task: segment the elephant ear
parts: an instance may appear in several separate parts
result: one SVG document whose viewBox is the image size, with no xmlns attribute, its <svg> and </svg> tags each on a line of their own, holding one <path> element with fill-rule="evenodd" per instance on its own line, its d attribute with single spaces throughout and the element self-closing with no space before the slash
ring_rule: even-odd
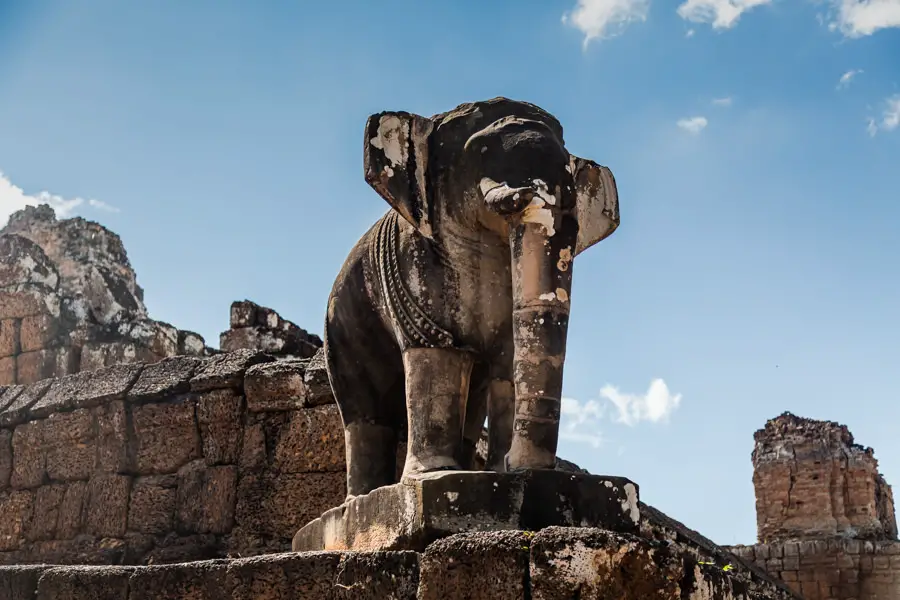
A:
<svg viewBox="0 0 900 600">
<path fill-rule="evenodd" d="M 430 135 L 435 125 L 432 120 L 421 116 L 403 112 L 384 112 L 372 116 L 367 120 L 364 154 L 365 179 L 396 211 L 426 237 L 432 237 L 431 209 L 427 183 L 428 151 Z"/>
<path fill-rule="evenodd" d="M 616 230 L 620 223 L 618 196 L 614 177 L 609 169 L 592 161 L 572 156 L 569 163 L 576 183 L 577 215 L 579 230 L 574 255 L 576 256 L 586 249 L 608 237 Z"/>
</svg>

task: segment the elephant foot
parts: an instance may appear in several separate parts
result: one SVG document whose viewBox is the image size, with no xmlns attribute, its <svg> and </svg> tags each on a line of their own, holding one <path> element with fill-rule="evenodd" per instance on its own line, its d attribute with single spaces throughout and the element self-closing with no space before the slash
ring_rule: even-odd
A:
<svg viewBox="0 0 900 600">
<path fill-rule="evenodd" d="M 433 472 L 444 471 L 455 471 L 462 470 L 462 466 L 454 460 L 446 457 L 431 457 L 424 462 L 420 461 L 413 457 L 408 457 L 402 476 L 402 479 Z"/>
</svg>

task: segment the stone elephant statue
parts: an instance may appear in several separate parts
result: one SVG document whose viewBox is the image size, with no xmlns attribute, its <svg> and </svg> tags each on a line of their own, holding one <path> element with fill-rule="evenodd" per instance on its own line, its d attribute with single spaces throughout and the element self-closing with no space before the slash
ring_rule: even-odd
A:
<svg viewBox="0 0 900 600">
<path fill-rule="evenodd" d="M 556 118 L 536 106 L 503 98 L 468 104 L 430 118 L 402 112 L 386 112 L 371 116 L 366 124 L 364 147 L 365 179 L 392 208 L 357 242 L 337 277 L 328 301 L 324 345 L 328 376 L 344 423 L 349 498 L 396 482 L 399 435 L 406 429 L 408 450 L 402 476 L 440 470 L 473 468 L 475 448 L 487 419 L 488 434 L 487 469 L 498 471 L 555 467 L 573 260 L 579 253 L 611 234 L 619 224 L 617 189 L 609 169 L 569 154 L 564 145 L 562 127 Z"/>
</svg>

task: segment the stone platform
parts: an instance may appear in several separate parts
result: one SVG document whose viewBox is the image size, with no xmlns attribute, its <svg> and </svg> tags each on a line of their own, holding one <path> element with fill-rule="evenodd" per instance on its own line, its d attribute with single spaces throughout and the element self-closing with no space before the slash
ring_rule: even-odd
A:
<svg viewBox="0 0 900 600">
<path fill-rule="evenodd" d="M 553 526 L 598 528 L 619 533 L 638 533 L 640 520 L 638 486 L 626 478 L 588 475 L 552 470 L 535 470 L 518 473 L 444 471 L 408 478 L 397 484 L 383 487 L 328 511 L 298 531 L 291 546 L 295 552 L 328 550 L 387 551 L 406 550 L 423 551 L 432 541 L 458 533 L 517 530 L 536 531 Z"/>
</svg>

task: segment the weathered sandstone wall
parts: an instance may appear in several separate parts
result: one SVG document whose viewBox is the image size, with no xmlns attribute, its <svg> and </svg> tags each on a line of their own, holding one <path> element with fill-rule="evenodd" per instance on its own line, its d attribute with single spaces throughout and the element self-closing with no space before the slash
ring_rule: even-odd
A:
<svg viewBox="0 0 900 600">
<path fill-rule="evenodd" d="M 753 455 L 759 545 L 732 547 L 733 552 L 763 568 L 809 600 L 895 600 L 900 597 L 900 552 L 892 491 L 879 472 L 873 450 L 856 444 L 847 427 L 834 422 L 809 420 L 785 412 L 756 433 Z"/>
<path fill-rule="evenodd" d="M 152 364 L 125 364 L 0 390 L 0 563 L 115 564 L 161 563 L 288 550 L 294 531 L 326 510 L 342 502 L 345 492 L 343 434 L 339 414 L 327 387 L 320 384 L 323 374 L 308 368 L 310 361 L 278 361 L 262 353 L 244 350 L 208 358 L 174 357 Z"/>
<path fill-rule="evenodd" d="M 246 559 L 207 561 L 165 566 L 118 567 L 0 567 L 0 597 L 10 600 L 149 600 L 153 599 L 232 600 L 294 599 L 299 600 L 567 600 L 571 599 L 666 600 L 788 600 L 792 595 L 769 582 L 751 580 L 743 572 L 697 562 L 689 547 L 594 529 L 553 527 L 536 532 L 511 531 L 461 534 L 436 541 L 422 553 L 408 552 L 349 553 L 336 552 L 282 553 Z"/>
</svg>

